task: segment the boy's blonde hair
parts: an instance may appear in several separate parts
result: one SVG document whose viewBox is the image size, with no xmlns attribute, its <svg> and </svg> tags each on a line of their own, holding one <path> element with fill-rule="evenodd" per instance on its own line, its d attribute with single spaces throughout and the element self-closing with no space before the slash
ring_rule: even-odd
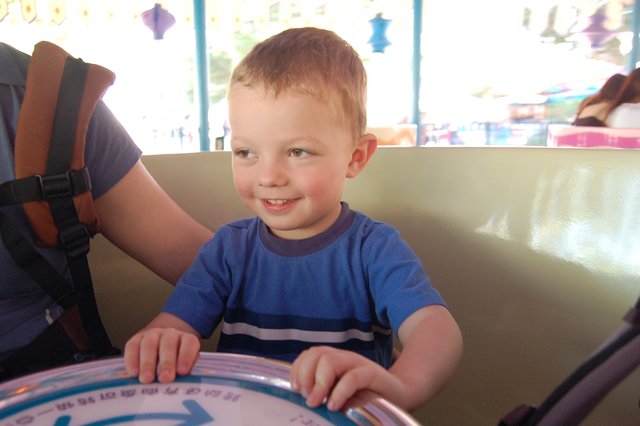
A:
<svg viewBox="0 0 640 426">
<path fill-rule="evenodd" d="M 249 87 L 262 86 L 275 97 L 289 90 L 311 95 L 317 99 L 335 106 L 342 125 L 351 132 L 356 139 L 366 132 L 366 89 L 367 81 L 366 72 L 358 54 L 347 42 L 331 31 L 309 27 L 286 30 L 259 43 L 252 50 L 235 68 L 231 77 L 230 84 L 239 83 Z"/>
</svg>

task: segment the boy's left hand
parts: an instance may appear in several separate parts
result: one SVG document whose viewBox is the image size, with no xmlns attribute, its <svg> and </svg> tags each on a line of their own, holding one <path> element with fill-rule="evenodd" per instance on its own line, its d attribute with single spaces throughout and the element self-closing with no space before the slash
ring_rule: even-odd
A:
<svg viewBox="0 0 640 426">
<path fill-rule="evenodd" d="M 355 394 L 358 390 L 365 389 L 371 390 L 383 396 L 400 392 L 402 391 L 402 383 L 381 366 L 369 359 L 352 351 L 338 349 L 326 346 L 316 346 L 303 351 L 294 362 L 291 369 L 291 383 L 293 390 L 301 393 L 310 407 L 316 407 L 326 401 L 328 409 L 333 411 L 341 409 L 345 402 Z"/>
</svg>

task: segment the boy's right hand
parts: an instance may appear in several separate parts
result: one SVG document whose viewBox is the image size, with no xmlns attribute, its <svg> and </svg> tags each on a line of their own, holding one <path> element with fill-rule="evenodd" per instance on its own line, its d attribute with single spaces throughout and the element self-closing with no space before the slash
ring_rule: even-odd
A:
<svg viewBox="0 0 640 426">
<path fill-rule="evenodd" d="M 200 346 L 200 340 L 196 335 L 173 328 L 148 327 L 142 330 L 132 337 L 125 345 L 124 356 L 125 365 L 130 376 L 137 376 L 141 383 L 151 383 L 155 379 L 157 370 L 158 381 L 162 383 L 172 382 L 177 375 L 186 375 L 190 373 L 198 358 Z"/>
</svg>

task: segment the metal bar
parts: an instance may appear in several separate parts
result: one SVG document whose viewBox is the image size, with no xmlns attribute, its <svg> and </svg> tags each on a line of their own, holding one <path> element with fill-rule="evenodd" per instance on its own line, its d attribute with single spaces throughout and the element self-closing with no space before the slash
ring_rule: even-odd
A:
<svg viewBox="0 0 640 426">
<path fill-rule="evenodd" d="M 640 27 L 640 0 L 635 0 L 633 8 L 632 33 L 632 48 L 630 54 L 630 58 L 628 66 L 629 68 L 629 72 L 633 71 L 636 67 L 640 53 L 640 38 L 639 40 L 640 34 L 639 35 Z"/>
<path fill-rule="evenodd" d="M 422 16 L 422 0 L 414 0 L 414 11 L 413 46 L 413 57 L 412 61 L 413 69 L 413 100 L 412 121 L 416 126 L 416 145 L 420 145 L 423 141 L 421 141 L 421 125 L 420 102 L 421 63 L 422 56 L 421 51 Z"/>
<path fill-rule="evenodd" d="M 199 111 L 199 125 L 200 147 L 201 151 L 210 151 L 208 112 L 209 105 L 208 88 L 208 60 L 206 40 L 206 35 L 205 0 L 193 0 L 194 16 L 194 20 L 196 43 L 196 67 L 198 87 Z"/>
</svg>

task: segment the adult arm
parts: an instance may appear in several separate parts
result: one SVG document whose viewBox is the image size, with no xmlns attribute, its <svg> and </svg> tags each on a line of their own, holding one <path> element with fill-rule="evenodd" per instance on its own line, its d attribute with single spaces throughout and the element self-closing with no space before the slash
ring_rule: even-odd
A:
<svg viewBox="0 0 640 426">
<path fill-rule="evenodd" d="M 101 232 L 115 245 L 170 283 L 175 284 L 184 271 L 189 267 L 201 245 L 214 235 L 211 231 L 196 221 L 174 202 L 149 173 L 139 159 L 129 172 L 114 186 L 96 200 L 95 205 L 101 225 Z"/>
</svg>

